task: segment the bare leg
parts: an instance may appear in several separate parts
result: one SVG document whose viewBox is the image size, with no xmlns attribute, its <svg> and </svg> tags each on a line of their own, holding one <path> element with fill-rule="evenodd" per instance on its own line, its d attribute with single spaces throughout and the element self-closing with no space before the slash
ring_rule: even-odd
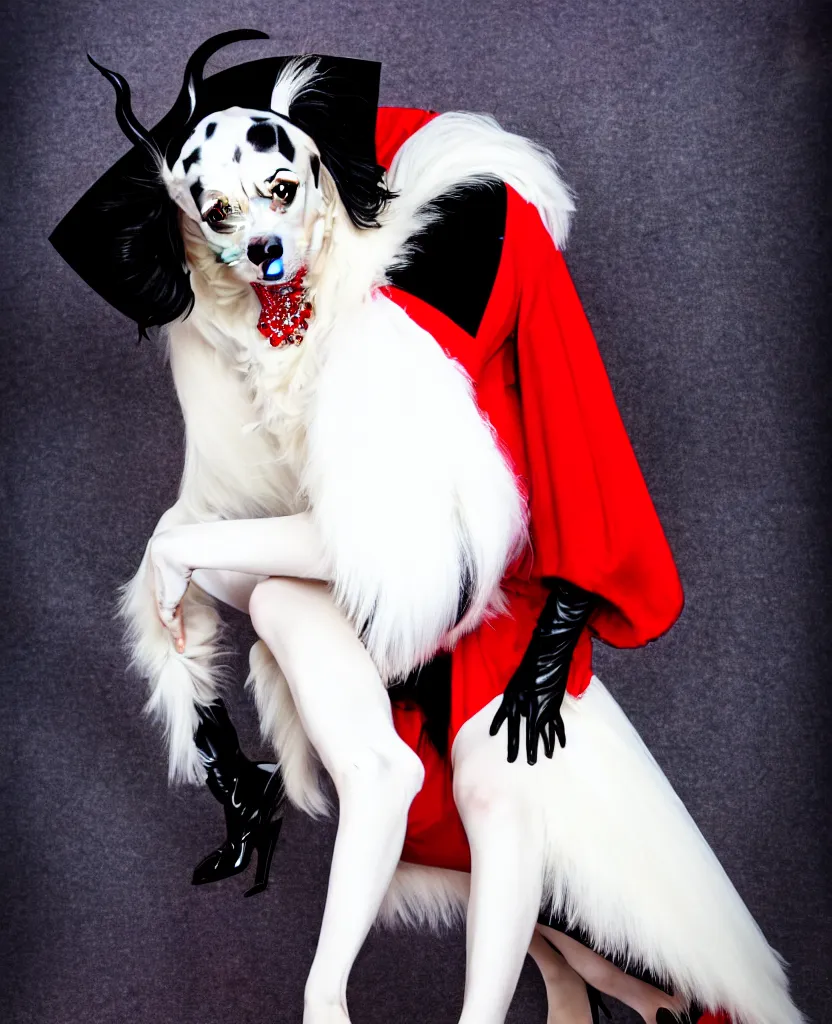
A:
<svg viewBox="0 0 832 1024">
<path fill-rule="evenodd" d="M 547 1024 L 592 1024 L 592 1014 L 585 982 L 569 965 L 536 931 L 528 951 L 540 970 L 546 989 L 548 1005 Z"/>
<path fill-rule="evenodd" d="M 487 734 L 493 712 L 491 705 L 464 726 L 453 745 L 454 795 L 468 838 L 472 856 L 471 889 L 467 920 L 467 962 L 465 996 L 460 1024 L 503 1024 L 530 944 L 541 905 L 543 868 L 543 837 L 538 818 L 530 807 L 528 783 L 535 768 L 519 762 L 507 764 L 503 746 Z"/>
<path fill-rule="evenodd" d="M 538 929 L 563 955 L 573 969 L 588 983 L 601 992 L 619 1000 L 640 1014 L 647 1024 L 655 1024 L 656 1013 L 661 1007 L 677 1011 L 682 1009 L 681 1002 L 652 986 L 628 975 L 599 955 L 575 940 L 545 925 L 538 925 Z"/>
<path fill-rule="evenodd" d="M 317 950 L 306 986 L 304 1024 L 342 1024 L 347 1021 L 346 988 L 351 966 L 374 920 L 401 854 L 409 806 L 424 781 L 422 763 L 395 733 L 389 699 L 373 663 L 351 625 L 333 603 L 325 583 L 285 579 L 271 579 L 255 587 L 250 606 L 253 625 L 280 664 L 291 689 L 303 727 L 334 782 L 339 798 L 339 821 L 326 904 Z"/>
</svg>

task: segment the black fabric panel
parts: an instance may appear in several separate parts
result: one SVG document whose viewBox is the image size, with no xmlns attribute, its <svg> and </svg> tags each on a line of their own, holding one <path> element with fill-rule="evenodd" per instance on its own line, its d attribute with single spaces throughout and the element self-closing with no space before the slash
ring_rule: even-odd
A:
<svg viewBox="0 0 832 1024">
<path fill-rule="evenodd" d="M 415 705 L 421 709 L 425 717 L 423 733 L 443 756 L 447 755 L 451 712 L 451 655 L 443 652 L 412 673 L 403 681 L 390 689 L 391 701 L 404 706 Z"/>
<path fill-rule="evenodd" d="M 418 248 L 406 265 L 388 274 L 391 284 L 422 299 L 442 312 L 469 334 L 476 335 L 493 287 L 500 261 L 505 228 L 507 195 L 504 184 L 498 181 L 467 186 L 430 204 L 442 214 L 415 238 Z"/>
</svg>

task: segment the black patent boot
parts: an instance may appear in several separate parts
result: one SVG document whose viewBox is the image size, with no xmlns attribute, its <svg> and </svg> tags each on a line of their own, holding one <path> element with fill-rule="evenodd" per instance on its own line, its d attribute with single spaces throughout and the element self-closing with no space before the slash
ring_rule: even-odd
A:
<svg viewBox="0 0 832 1024">
<path fill-rule="evenodd" d="M 194 739 L 207 775 L 206 781 L 209 789 L 224 808 L 227 836 L 224 842 L 198 864 L 193 873 L 192 884 L 199 885 L 221 880 L 246 870 L 255 851 L 257 855 L 255 883 L 244 895 L 251 896 L 267 888 L 269 870 L 282 823 L 285 798 L 281 772 L 276 764 L 251 762 L 241 751 L 236 731 L 222 700 L 207 707 L 196 706 L 200 721 Z"/>
</svg>

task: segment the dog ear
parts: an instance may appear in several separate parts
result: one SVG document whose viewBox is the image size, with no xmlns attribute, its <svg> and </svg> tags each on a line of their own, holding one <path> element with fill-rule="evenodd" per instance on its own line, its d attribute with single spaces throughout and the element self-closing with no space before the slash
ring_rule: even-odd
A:
<svg viewBox="0 0 832 1024">
<path fill-rule="evenodd" d="M 145 335 L 148 327 L 164 325 L 189 314 L 195 302 L 186 262 L 184 242 L 179 224 L 179 208 L 170 194 L 159 166 L 150 167 L 146 160 L 147 176 L 134 179 L 108 205 L 114 258 L 120 263 L 122 275 L 130 284 L 140 309 L 145 312 L 137 318 L 140 335 Z"/>
<path fill-rule="evenodd" d="M 149 327 L 164 325 L 190 312 L 194 299 L 186 266 L 184 245 L 179 226 L 178 208 L 169 195 L 153 159 L 148 153 L 133 150 L 93 186 L 63 219 L 49 239 L 57 251 L 86 282 L 117 309 L 138 324 L 140 336 L 145 336 Z"/>
<path fill-rule="evenodd" d="M 140 335 L 145 336 L 149 327 L 163 325 L 189 313 L 194 301 L 185 259 L 184 244 L 179 226 L 179 212 L 162 179 L 157 161 L 148 151 L 135 149 L 126 155 L 89 190 L 63 219 L 49 238 L 60 254 L 85 281 L 117 309 L 138 324 Z"/>
</svg>

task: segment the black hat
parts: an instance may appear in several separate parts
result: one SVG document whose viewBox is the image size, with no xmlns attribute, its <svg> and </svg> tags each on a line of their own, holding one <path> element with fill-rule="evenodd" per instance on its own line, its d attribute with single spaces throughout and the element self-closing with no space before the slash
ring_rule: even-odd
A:
<svg viewBox="0 0 832 1024">
<path fill-rule="evenodd" d="M 189 312 L 193 302 L 176 207 L 159 176 L 159 161 L 164 158 L 172 167 L 193 127 L 208 114 L 234 106 L 268 110 L 276 78 L 291 56 L 273 57 L 240 64 L 202 79 L 203 66 L 219 48 L 240 40 L 269 38 L 256 30 L 236 30 L 212 37 L 198 48 L 187 63 L 182 89 L 171 109 L 152 130 L 144 129 L 131 110 L 129 85 L 123 77 L 89 60 L 114 86 L 117 96 L 116 117 L 134 147 L 103 174 L 61 221 L 49 238 L 59 253 L 86 282 L 120 312 L 137 322 L 142 333 L 150 326 L 165 324 Z M 353 222 L 360 227 L 372 226 L 389 195 L 383 186 L 383 172 L 376 159 L 375 130 L 381 65 L 375 62 L 322 55 L 308 55 L 318 63 L 315 87 L 300 94 L 289 110 L 289 119 L 314 140 Z"/>
</svg>

